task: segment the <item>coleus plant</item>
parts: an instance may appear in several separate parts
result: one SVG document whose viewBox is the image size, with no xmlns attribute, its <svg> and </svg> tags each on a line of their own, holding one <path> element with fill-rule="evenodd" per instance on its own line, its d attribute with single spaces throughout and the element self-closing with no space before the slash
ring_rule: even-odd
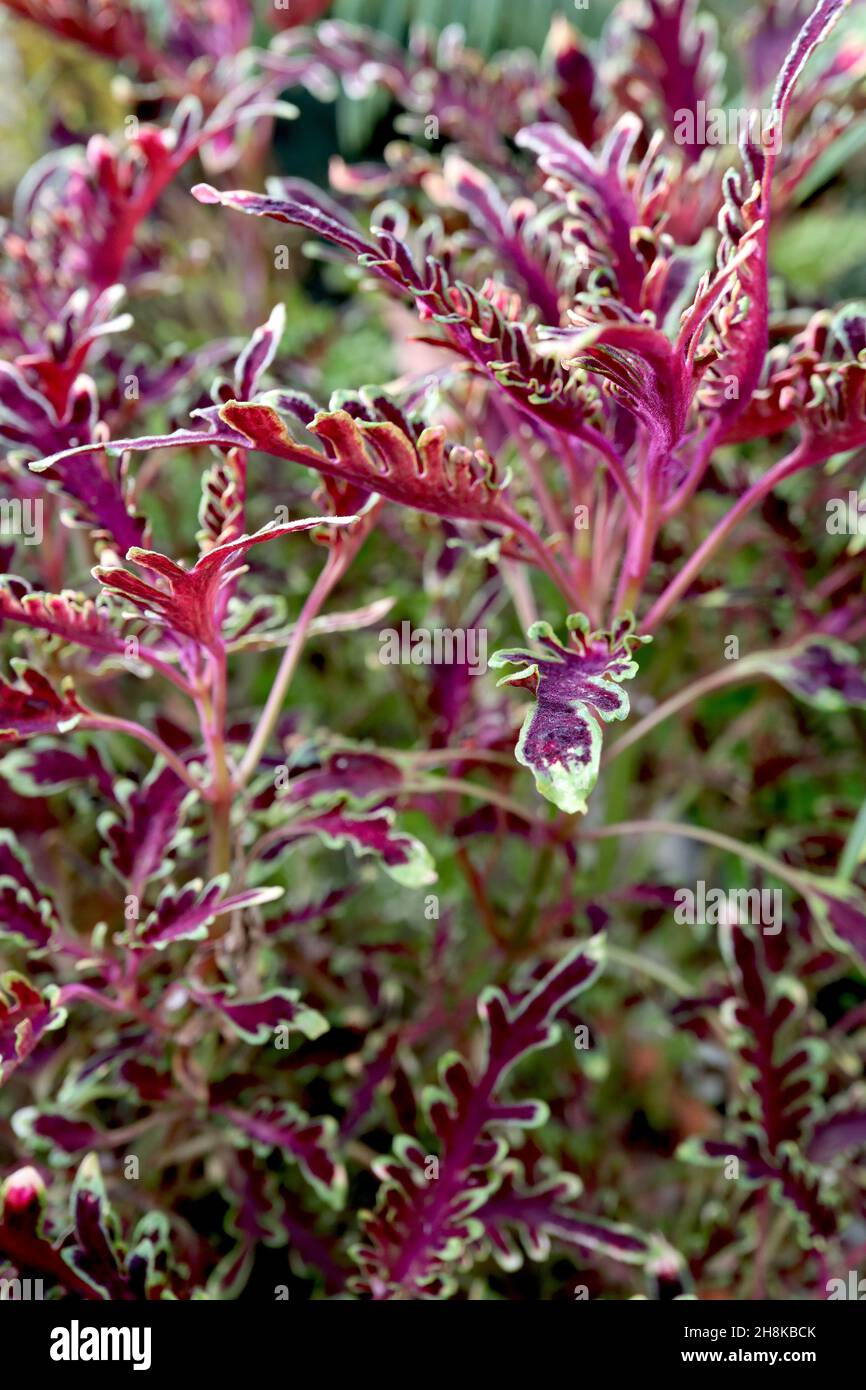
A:
<svg viewBox="0 0 866 1390">
<path fill-rule="evenodd" d="M 758 8 L 744 43 L 744 93 L 732 86 L 712 26 L 685 0 L 618 5 L 597 48 L 557 20 L 543 56 L 475 54 L 457 31 L 412 33 L 406 51 L 378 33 L 328 20 L 251 49 L 255 15 L 245 0 L 164 10 L 81 0 L 5 0 L 6 8 L 123 69 L 131 116 L 124 132 L 46 156 L 25 180 L 4 235 L 0 432 L 10 515 L 42 517 L 43 545 L 7 527 L 0 605 L 9 669 L 0 681 L 0 773 L 10 815 L 0 838 L 0 1103 L 3 1115 L 0 1271 L 46 1278 L 51 1298 L 126 1300 L 287 1296 L 389 1299 L 699 1296 L 727 1289 L 745 1242 L 755 1266 L 737 1296 L 820 1295 L 831 1272 L 850 1263 L 863 1194 L 843 1162 L 866 1142 L 861 999 L 866 995 L 862 785 L 832 772 L 842 750 L 862 752 L 863 559 L 854 541 L 840 561 L 813 518 L 856 485 L 866 442 L 866 310 L 803 302 L 772 277 L 774 232 L 796 222 L 800 193 L 863 108 L 863 49 L 838 25 L 846 0 Z M 330 390 L 320 352 L 294 361 L 284 344 L 293 324 L 268 276 L 270 221 L 317 237 L 340 340 L 381 314 L 403 372 L 385 383 Z M 289 88 L 331 97 L 342 83 L 351 96 L 383 87 L 404 114 L 381 162 L 331 163 L 331 190 L 267 171 Z M 229 261 L 257 311 L 228 337 L 165 351 L 157 296 L 177 285 L 184 217 L 244 239 Z M 361 656 L 393 607 L 441 630 L 494 629 L 499 686 L 463 658 L 397 675 Z M 781 941 L 735 912 L 712 934 L 671 929 L 672 887 L 710 862 L 726 884 L 782 884 L 787 906 Z M 703 143 L 694 122 L 725 99 L 769 115 L 736 143 Z M 614 858 L 624 838 L 642 844 L 633 869 Z"/>
</svg>

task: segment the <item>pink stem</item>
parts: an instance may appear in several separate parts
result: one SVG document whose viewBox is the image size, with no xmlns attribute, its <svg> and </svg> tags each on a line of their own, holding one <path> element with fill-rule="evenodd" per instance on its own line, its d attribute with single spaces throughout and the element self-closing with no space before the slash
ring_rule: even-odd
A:
<svg viewBox="0 0 866 1390">
<path fill-rule="evenodd" d="M 200 786 L 192 777 L 185 765 L 171 749 L 154 733 L 135 722 L 100 714 L 88 714 L 82 718 L 76 728 L 125 733 L 156 752 L 189 787 L 201 791 Z"/>
<path fill-rule="evenodd" d="M 803 441 L 791 453 L 781 460 L 743 494 L 698 548 L 652 606 L 641 625 L 641 632 L 651 632 L 688 588 L 737 524 L 782 481 L 796 472 L 819 461 L 823 456 L 811 441 Z"/>
<path fill-rule="evenodd" d="M 242 785 L 254 774 L 279 718 L 290 683 L 303 649 L 309 627 L 328 595 L 344 573 L 351 556 L 341 547 L 331 553 L 304 604 L 285 651 L 260 719 L 238 771 L 238 784 Z"/>
</svg>

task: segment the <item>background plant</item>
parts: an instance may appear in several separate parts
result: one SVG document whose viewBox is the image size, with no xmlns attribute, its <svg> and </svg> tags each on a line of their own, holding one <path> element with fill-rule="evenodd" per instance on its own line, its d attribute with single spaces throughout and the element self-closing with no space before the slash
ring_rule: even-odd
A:
<svg viewBox="0 0 866 1390">
<path fill-rule="evenodd" d="M 331 19 L 301 30 L 236 0 L 195 7 L 14 0 L 15 35 L 73 39 L 111 83 L 114 130 L 79 143 L 61 117 L 10 205 L 0 315 L 4 512 L 0 731 L 6 828 L 0 843 L 2 1260 L 5 1273 L 44 1277 L 54 1298 L 330 1298 L 817 1297 L 860 1258 L 862 1211 L 864 953 L 862 730 L 864 605 L 861 541 L 827 526 L 828 505 L 859 491 L 866 426 L 866 317 L 844 280 L 795 274 L 799 228 L 855 215 L 863 99 L 862 10 L 839 1 L 760 8 L 745 18 L 736 67 L 686 0 L 617 7 L 595 41 L 557 17 L 542 50 L 483 57 L 453 28 L 396 35 Z M 382 116 L 361 163 L 332 158 L 329 191 L 295 173 L 290 134 L 338 92 L 345 102 L 376 94 Z M 782 887 L 786 912 L 779 937 L 738 919 L 683 928 L 672 916 L 676 888 L 703 878 L 726 888 Z M 402 624 L 489 634 L 500 684 L 460 663 L 381 665 L 378 631 Z M 678 116 L 700 108 L 772 110 L 779 146 L 677 143 Z M 42 520 L 38 547 L 15 524 L 26 503 Z"/>
</svg>

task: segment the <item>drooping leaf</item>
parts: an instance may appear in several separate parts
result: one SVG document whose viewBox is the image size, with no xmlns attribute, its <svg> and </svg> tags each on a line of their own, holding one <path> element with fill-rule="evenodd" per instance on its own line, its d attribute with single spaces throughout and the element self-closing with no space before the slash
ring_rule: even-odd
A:
<svg viewBox="0 0 866 1390">
<path fill-rule="evenodd" d="M 526 716 L 516 748 L 516 759 L 533 772 L 538 791 L 566 813 L 585 812 L 586 800 L 597 779 L 602 739 L 601 721 L 626 719 L 629 709 L 628 695 L 620 683 L 633 677 L 639 668 L 631 655 L 632 647 L 646 640 L 635 633 L 633 619 L 627 615 L 611 632 L 591 632 L 583 615 L 572 615 L 567 623 L 572 638 L 567 646 L 562 645 L 547 622 L 534 623 L 527 636 L 550 654 L 542 657 L 525 650 L 504 650 L 492 654 L 490 666 L 520 665 L 520 670 L 500 680 L 500 684 L 527 686 L 537 698 L 534 706 Z"/>
</svg>

